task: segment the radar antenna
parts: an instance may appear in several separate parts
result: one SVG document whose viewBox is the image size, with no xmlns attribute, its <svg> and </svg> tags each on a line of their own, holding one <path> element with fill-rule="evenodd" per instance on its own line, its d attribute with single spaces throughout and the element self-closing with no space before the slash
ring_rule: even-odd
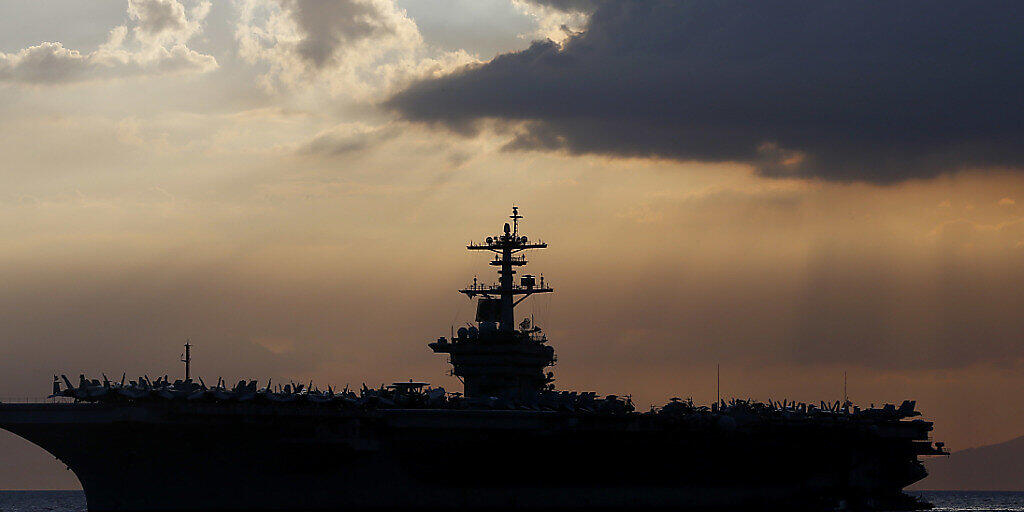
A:
<svg viewBox="0 0 1024 512">
<path fill-rule="evenodd" d="M 514 205 L 513 208 L 513 213 L 510 217 L 513 221 L 513 236 L 518 235 L 518 220 L 523 218 L 518 212 L 518 207 Z"/>
</svg>

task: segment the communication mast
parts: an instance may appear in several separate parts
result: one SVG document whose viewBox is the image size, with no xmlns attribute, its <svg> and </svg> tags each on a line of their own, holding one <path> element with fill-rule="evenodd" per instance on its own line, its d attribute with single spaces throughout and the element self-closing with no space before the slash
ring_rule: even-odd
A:
<svg viewBox="0 0 1024 512">
<path fill-rule="evenodd" d="M 528 264 L 523 251 L 547 248 L 547 244 L 540 241 L 533 241 L 518 232 L 518 223 L 521 218 L 517 206 L 512 206 L 511 224 L 506 222 L 501 233 L 486 237 L 482 243 L 469 243 L 466 248 L 471 251 L 489 251 L 496 254 L 489 264 L 498 268 L 498 282 L 494 284 L 482 284 L 475 279 L 471 286 L 458 290 L 471 299 L 477 299 L 476 327 L 460 328 L 450 342 L 444 337 L 429 345 L 435 353 L 450 353 L 454 374 L 463 379 L 466 396 L 522 397 L 534 394 L 553 380 L 551 372 L 545 375 L 543 369 L 555 363 L 553 347 L 548 346 L 539 326 L 524 323 L 518 330 L 515 318 L 515 307 L 528 297 L 538 293 L 550 293 L 554 290 L 545 284 L 543 278 L 524 273 L 515 284 L 516 269 Z"/>
<path fill-rule="evenodd" d="M 185 380 L 188 381 L 190 380 L 190 367 L 191 359 L 190 350 L 191 346 L 190 342 L 190 338 L 188 338 L 184 346 L 185 347 L 185 351 L 181 360 L 181 362 L 185 362 Z"/>
</svg>

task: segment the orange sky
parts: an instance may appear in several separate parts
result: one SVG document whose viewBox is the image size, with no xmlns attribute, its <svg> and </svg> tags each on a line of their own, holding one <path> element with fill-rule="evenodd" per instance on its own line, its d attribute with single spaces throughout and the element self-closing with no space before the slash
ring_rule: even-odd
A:
<svg viewBox="0 0 1024 512">
<path fill-rule="evenodd" d="M 557 293 L 525 301 L 518 313 L 535 315 L 558 353 L 557 386 L 632 396 L 641 409 L 681 395 L 703 403 L 713 398 L 715 364 L 721 364 L 724 396 L 815 401 L 841 399 L 843 372 L 848 373 L 850 398 L 862 405 L 914 399 L 952 450 L 998 442 L 1024 434 L 1024 316 L 1024 176 L 1010 171 L 980 169 L 882 185 L 761 177 L 749 163 L 711 163 L 505 150 L 515 130 L 494 122 L 472 137 L 398 120 L 374 105 L 412 79 L 440 74 L 499 52 L 524 48 L 531 37 L 564 35 L 558 27 L 579 17 L 491 0 L 458 11 L 467 27 L 498 16 L 511 29 L 446 34 L 427 12 L 414 21 L 415 7 L 377 1 L 392 31 L 373 48 L 339 54 L 336 63 L 313 69 L 295 57 L 297 30 L 282 12 L 277 26 L 256 20 L 264 1 L 186 2 L 174 33 L 150 34 L 146 21 L 110 0 L 83 14 L 73 2 L 55 3 L 83 23 L 0 29 L 0 269 L 0 397 L 47 395 L 53 373 L 180 374 L 178 355 L 187 336 L 194 342 L 194 371 L 209 381 L 251 378 L 359 385 L 414 378 L 455 390 L 460 387 L 425 343 L 472 319 L 473 305 L 454 291 L 475 277 L 493 278 L 483 256 L 465 251 L 465 243 L 497 232 L 514 203 L 522 208 L 524 233 L 549 241 L 550 249 L 533 253 L 529 272 L 542 273 Z M 18 439 L 0 434 L 0 451 L 26 456 L 25 463 L 0 462 L 0 488 L 74 487 L 60 465 Z M 34 44 L 58 40 L 82 51 L 73 63 L 82 74 L 38 84 L 10 70 Z M 184 62 L 162 62 L 176 44 L 191 51 Z M 273 46 L 253 34 L 279 29 Z M 179 73 L 156 73 L 174 63 Z"/>
</svg>

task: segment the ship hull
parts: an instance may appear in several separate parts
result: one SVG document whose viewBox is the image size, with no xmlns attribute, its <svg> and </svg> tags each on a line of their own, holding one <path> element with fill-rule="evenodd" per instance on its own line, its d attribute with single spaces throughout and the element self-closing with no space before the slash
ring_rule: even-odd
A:
<svg viewBox="0 0 1024 512">
<path fill-rule="evenodd" d="M 76 473 L 85 491 L 90 511 L 421 509 L 578 509 L 582 508 L 717 509 L 745 507 L 825 510 L 841 504 L 877 508 L 906 508 L 902 488 L 926 476 L 917 458 L 920 442 L 912 431 L 863 431 L 851 426 L 762 425 L 754 429 L 733 425 L 676 425 L 643 415 L 603 416 L 534 411 L 422 410 L 342 411 L 315 407 L 268 404 L 167 404 L 144 405 L 86 404 L 0 405 L 0 426 L 46 449 Z"/>
</svg>

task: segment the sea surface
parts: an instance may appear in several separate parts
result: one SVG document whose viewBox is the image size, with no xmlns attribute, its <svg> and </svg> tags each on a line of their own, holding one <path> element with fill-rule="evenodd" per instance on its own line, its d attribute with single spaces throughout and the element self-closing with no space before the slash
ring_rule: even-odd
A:
<svg viewBox="0 0 1024 512">
<path fill-rule="evenodd" d="M 922 497 L 933 504 L 937 512 L 956 511 L 989 512 L 1024 512 L 1024 492 L 974 491 L 915 491 L 910 493 Z M 44 511 L 67 512 L 85 512 L 86 508 L 84 494 L 80 491 L 0 491 L 0 512 L 31 512 Z"/>
</svg>

